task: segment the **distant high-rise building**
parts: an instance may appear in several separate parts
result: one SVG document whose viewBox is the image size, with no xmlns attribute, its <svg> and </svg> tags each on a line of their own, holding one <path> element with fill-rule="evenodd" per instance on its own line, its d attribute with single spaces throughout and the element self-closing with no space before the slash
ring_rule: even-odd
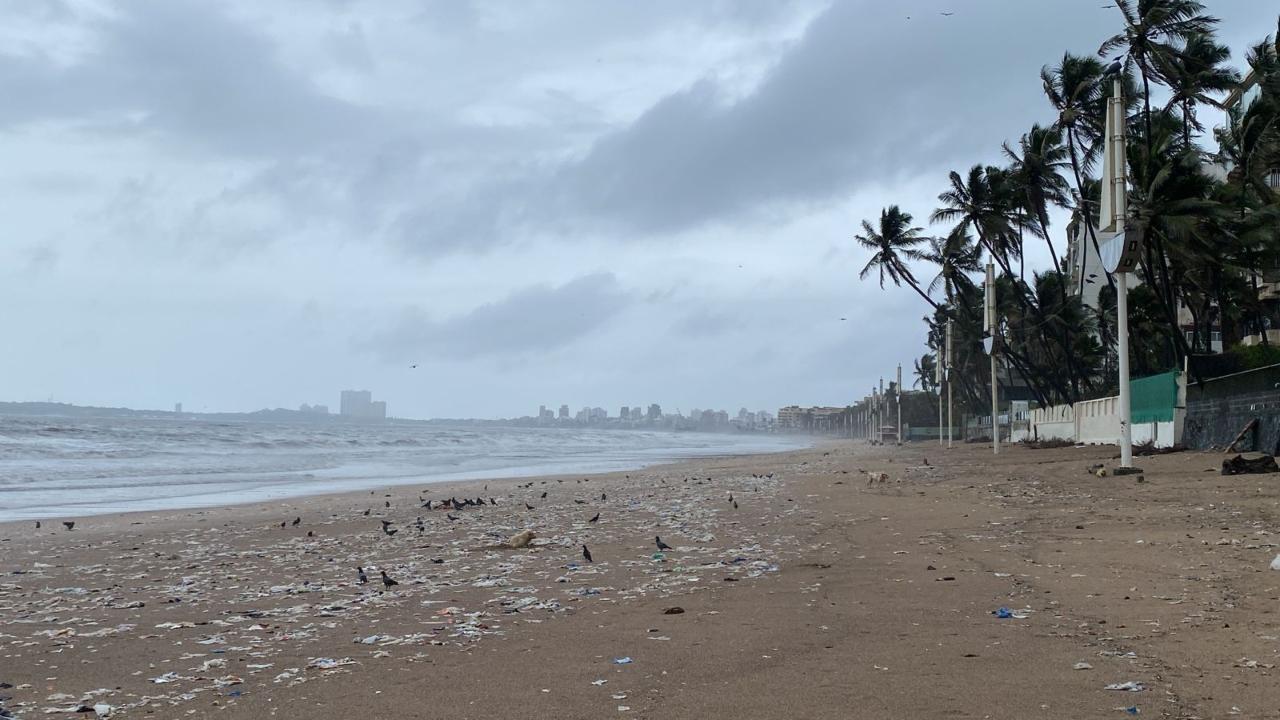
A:
<svg viewBox="0 0 1280 720">
<path fill-rule="evenodd" d="M 627 406 L 622 406 L 620 410 L 619 416 L 620 420 L 624 421 L 628 421 L 630 418 L 630 408 Z"/>
<path fill-rule="evenodd" d="M 568 404 L 561 404 L 559 411 L 559 419 L 566 420 L 570 418 L 570 410 Z"/>
<path fill-rule="evenodd" d="M 387 406 L 385 401 L 373 401 L 371 392 L 366 390 L 343 390 L 340 396 L 340 415 L 347 417 L 366 419 L 385 419 L 387 415 Z"/>
<path fill-rule="evenodd" d="M 183 412 L 183 404 L 180 402 L 174 404 L 174 412 L 179 414 Z"/>
<path fill-rule="evenodd" d="M 648 409 L 648 418 L 655 421 L 661 419 L 662 415 L 662 411 L 660 405 L 655 403 L 650 405 Z"/>
<path fill-rule="evenodd" d="M 541 419 L 545 416 L 547 411 L 545 405 L 539 405 L 538 418 Z"/>
</svg>

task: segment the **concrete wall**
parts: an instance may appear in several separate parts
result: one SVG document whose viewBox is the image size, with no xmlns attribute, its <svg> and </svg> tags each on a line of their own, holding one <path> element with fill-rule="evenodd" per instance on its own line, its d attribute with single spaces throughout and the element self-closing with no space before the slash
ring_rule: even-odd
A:
<svg viewBox="0 0 1280 720">
<path fill-rule="evenodd" d="M 1187 393 L 1187 416 L 1183 444 L 1193 449 L 1226 448 L 1252 419 L 1259 421 L 1255 430 L 1244 437 L 1236 448 L 1240 450 L 1256 450 L 1274 454 L 1280 451 L 1280 366 L 1272 366 L 1226 375 L 1191 386 Z"/>
<path fill-rule="evenodd" d="M 1031 413 L 1031 437 L 1042 440 L 1061 439 L 1083 444 L 1119 444 L 1120 432 L 1120 423 L 1118 411 L 1119 398 L 1114 396 L 1067 405 L 1038 409 Z M 1174 420 L 1167 421 L 1135 424 L 1132 429 L 1132 441 L 1135 445 L 1153 441 L 1156 447 L 1166 448 L 1181 444 L 1188 410 L 1180 406 L 1174 408 Z M 1180 390 L 1180 398 L 1185 397 L 1185 390 Z"/>
</svg>

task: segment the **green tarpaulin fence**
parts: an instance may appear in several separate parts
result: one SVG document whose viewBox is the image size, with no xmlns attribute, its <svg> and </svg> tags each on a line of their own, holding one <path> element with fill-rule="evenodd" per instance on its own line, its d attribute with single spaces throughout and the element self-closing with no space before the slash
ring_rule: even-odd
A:
<svg viewBox="0 0 1280 720">
<path fill-rule="evenodd" d="M 1131 385 L 1131 416 L 1133 424 L 1170 421 L 1174 419 L 1174 409 L 1177 404 L 1179 372 L 1173 371 L 1168 373 L 1132 380 Z"/>
</svg>

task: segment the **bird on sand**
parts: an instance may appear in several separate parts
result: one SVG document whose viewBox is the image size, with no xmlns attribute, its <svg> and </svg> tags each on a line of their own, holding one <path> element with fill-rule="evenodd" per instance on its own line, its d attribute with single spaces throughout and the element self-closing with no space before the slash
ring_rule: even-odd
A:
<svg viewBox="0 0 1280 720">
<path fill-rule="evenodd" d="M 362 567 L 357 567 L 357 584 L 368 584 L 368 579 L 366 573 Z"/>
<path fill-rule="evenodd" d="M 41 529 L 41 523 L 40 521 L 36 521 L 35 524 L 35 528 L 37 529 Z"/>
<path fill-rule="evenodd" d="M 308 531 L 307 533 L 307 537 L 314 537 L 314 532 L 312 531 Z"/>
<path fill-rule="evenodd" d="M 597 512 L 593 517 L 588 520 L 589 523 L 594 523 L 598 521 L 601 514 Z"/>
<path fill-rule="evenodd" d="M 446 513 L 446 517 L 451 521 L 457 521 L 459 518 L 448 513 Z"/>
<path fill-rule="evenodd" d="M 545 499 L 547 496 L 547 492 L 545 491 L 544 490 L 541 494 L 540 498 Z"/>
<path fill-rule="evenodd" d="M 531 510 L 535 509 L 534 506 L 530 505 L 526 501 L 525 506 L 527 510 Z"/>
<path fill-rule="evenodd" d="M 738 509 L 739 506 L 736 500 L 735 500 L 733 501 L 732 502 L 732 506 L 735 510 Z"/>
<path fill-rule="evenodd" d="M 731 492 L 727 500 L 731 503 L 735 502 L 734 501 L 734 498 Z"/>
<path fill-rule="evenodd" d="M 74 521 L 65 521 L 62 523 L 68 532 L 69 531 L 74 529 L 75 523 Z"/>
<path fill-rule="evenodd" d="M 389 577 L 385 571 L 386 570 L 381 570 L 381 578 L 384 585 L 384 588 L 389 590 L 390 588 L 399 585 L 398 581 L 395 580 Z"/>
<path fill-rule="evenodd" d="M 601 500 L 604 501 L 607 499 L 606 493 L 602 492 L 601 496 Z"/>
<path fill-rule="evenodd" d="M 582 547 L 582 554 L 585 560 L 589 563 L 593 563 L 593 557 L 585 543 Z"/>
<path fill-rule="evenodd" d="M 369 516 L 371 511 L 371 509 L 366 509 L 363 513 L 364 516 Z"/>
<path fill-rule="evenodd" d="M 294 527 L 298 526 L 301 522 L 300 516 L 295 518 L 295 520 L 291 523 Z"/>
<path fill-rule="evenodd" d="M 656 546 L 659 551 L 664 551 L 673 549 L 670 546 L 663 542 L 659 536 L 655 536 L 655 540 Z"/>
</svg>

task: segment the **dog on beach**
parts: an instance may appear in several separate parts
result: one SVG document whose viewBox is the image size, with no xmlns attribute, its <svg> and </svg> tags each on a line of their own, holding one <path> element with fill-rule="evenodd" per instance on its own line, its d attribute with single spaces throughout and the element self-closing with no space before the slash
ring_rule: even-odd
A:
<svg viewBox="0 0 1280 720">
<path fill-rule="evenodd" d="M 888 474 L 884 472 L 872 471 L 868 471 L 867 474 L 868 479 L 867 484 L 869 486 L 878 483 L 882 484 L 888 482 L 889 478 Z"/>
</svg>

